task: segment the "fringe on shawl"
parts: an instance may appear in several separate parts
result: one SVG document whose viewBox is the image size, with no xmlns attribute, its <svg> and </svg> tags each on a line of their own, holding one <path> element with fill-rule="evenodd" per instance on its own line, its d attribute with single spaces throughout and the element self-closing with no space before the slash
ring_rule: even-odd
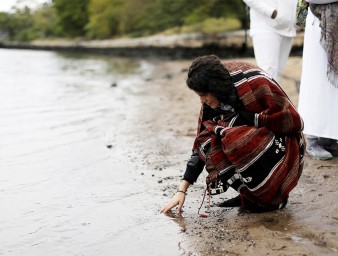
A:
<svg viewBox="0 0 338 256">
<path fill-rule="evenodd" d="M 327 67 L 327 77 L 329 82 L 336 88 L 338 88 L 338 51 L 337 47 L 338 35 L 338 25 L 337 27 L 338 19 L 338 4 L 336 1 L 335 3 L 325 4 L 310 4 L 310 8 L 312 12 L 320 21 L 321 34 L 320 43 L 326 52 L 328 60 Z"/>
</svg>

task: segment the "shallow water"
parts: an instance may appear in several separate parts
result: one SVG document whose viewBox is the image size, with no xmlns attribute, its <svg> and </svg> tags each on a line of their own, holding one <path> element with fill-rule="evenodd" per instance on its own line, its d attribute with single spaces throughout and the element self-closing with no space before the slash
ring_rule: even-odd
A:
<svg viewBox="0 0 338 256">
<path fill-rule="evenodd" d="M 69 54 L 46 51 L 14 50 L 0 49 L 0 206 L 0 255 L 170 255 L 177 255 L 181 249 L 180 228 L 167 217 L 158 214 L 158 192 L 151 188 L 155 185 L 141 172 L 146 171 L 146 167 L 142 167 L 135 171 L 135 166 L 130 159 L 136 154 L 127 145 L 133 141 L 137 127 L 133 129 L 132 119 L 143 111 L 138 97 L 142 92 L 145 81 L 154 64 L 150 61 L 79 54 Z"/>
</svg>

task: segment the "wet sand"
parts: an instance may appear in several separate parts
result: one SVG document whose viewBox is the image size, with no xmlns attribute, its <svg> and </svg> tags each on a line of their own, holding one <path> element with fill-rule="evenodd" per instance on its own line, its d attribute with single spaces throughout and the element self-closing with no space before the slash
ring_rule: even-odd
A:
<svg viewBox="0 0 338 256">
<path fill-rule="evenodd" d="M 291 192 L 289 202 L 285 209 L 273 213 L 251 214 L 246 213 L 240 214 L 236 208 L 226 208 L 212 207 L 208 218 L 199 218 L 197 212 L 203 198 L 205 176 L 200 177 L 197 183 L 190 187 L 186 200 L 182 217 L 177 216 L 175 210 L 167 216 L 182 229 L 183 239 L 179 245 L 181 255 L 338 255 L 338 206 L 337 201 L 338 193 L 337 189 L 338 179 L 338 158 L 328 161 L 316 161 L 306 156 L 303 174 L 296 188 Z M 193 92 L 189 91 L 184 84 L 186 73 L 181 71 L 189 66 L 190 62 L 182 61 L 163 63 L 159 65 L 161 77 L 155 75 L 151 82 L 160 85 L 161 92 L 153 91 L 148 93 L 153 98 L 148 102 L 150 114 L 155 107 L 157 113 L 155 119 L 150 115 L 148 122 L 152 123 L 153 135 L 159 137 L 168 136 L 168 145 L 156 145 L 163 154 L 153 154 L 149 160 L 149 165 L 158 179 L 158 191 L 163 194 L 162 199 L 158 202 L 159 206 L 169 200 L 176 190 L 192 145 L 199 108 L 199 103 Z M 283 76 L 280 83 L 296 106 L 298 98 L 296 82 L 300 80 L 301 68 L 301 57 L 291 57 L 288 62 Z M 219 202 L 236 194 L 233 190 L 219 196 L 214 196 L 211 202 Z M 159 101 L 155 99 L 160 92 L 163 99 Z M 244 60 L 255 62 L 252 58 Z"/>
</svg>

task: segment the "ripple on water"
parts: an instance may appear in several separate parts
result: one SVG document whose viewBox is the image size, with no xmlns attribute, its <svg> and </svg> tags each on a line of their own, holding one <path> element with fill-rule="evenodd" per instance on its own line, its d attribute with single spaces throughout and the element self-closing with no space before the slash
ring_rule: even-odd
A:
<svg viewBox="0 0 338 256">
<path fill-rule="evenodd" d="M 1 82 L 0 107 L 0 167 L 1 171 L 0 186 L 1 209 L 0 214 L 0 255 L 107 255 L 111 253 L 125 255 L 170 255 L 178 254 L 178 227 L 168 224 L 169 220 L 158 214 L 158 206 L 154 204 L 154 195 L 147 192 L 149 183 L 146 178 L 135 180 L 135 170 L 125 155 L 127 151 L 125 143 L 122 139 L 131 134 L 121 123 L 129 120 L 138 97 L 142 91 L 140 78 L 151 69 L 151 64 L 143 61 L 102 56 L 71 54 L 44 51 L 10 50 L 0 49 Z M 108 141 L 115 144 L 110 149 L 106 147 Z M 116 82 L 117 86 L 111 87 L 112 82 Z M 161 251 L 157 249 L 161 243 Z"/>
</svg>

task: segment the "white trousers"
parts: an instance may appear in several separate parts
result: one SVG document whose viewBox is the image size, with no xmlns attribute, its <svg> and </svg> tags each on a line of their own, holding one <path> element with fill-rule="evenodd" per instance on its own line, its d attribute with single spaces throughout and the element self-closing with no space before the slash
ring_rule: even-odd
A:
<svg viewBox="0 0 338 256">
<path fill-rule="evenodd" d="M 306 21 L 306 25 L 304 37 L 303 59 L 302 66 L 302 71 L 299 98 L 298 110 L 304 121 L 304 133 L 310 135 L 338 140 L 338 88 L 336 88 L 327 80 L 327 64 L 328 60 L 326 52 L 320 43 L 321 34 L 320 21 L 309 11 Z"/>
<path fill-rule="evenodd" d="M 252 36 L 255 58 L 257 65 L 261 68 L 271 76 L 272 76 L 277 82 L 281 74 L 288 59 L 292 46 L 293 37 L 282 36 L 276 33 L 266 31 L 268 32 L 262 32 L 255 34 Z"/>
</svg>

